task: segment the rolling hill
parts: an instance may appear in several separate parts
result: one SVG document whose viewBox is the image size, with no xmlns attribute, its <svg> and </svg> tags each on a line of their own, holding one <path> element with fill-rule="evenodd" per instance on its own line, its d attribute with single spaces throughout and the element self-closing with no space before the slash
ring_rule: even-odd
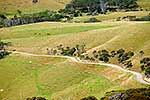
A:
<svg viewBox="0 0 150 100">
<path fill-rule="evenodd" d="M 64 8 L 65 4 L 66 4 L 70 1 L 68 0 L 39 0 L 39 2 L 35 4 L 32 3 L 32 0 L 0 0 L 0 12 L 11 13 L 13 13 L 17 11 L 18 9 L 23 11 L 25 13 L 37 12 L 47 10 L 47 9 L 52 10 L 57 10 L 63 8 Z"/>
<path fill-rule="evenodd" d="M 139 5 L 141 5 L 144 9 L 144 11 L 121 12 L 117 12 L 109 13 L 105 15 L 76 17 L 68 22 L 43 22 L 10 27 L 0 28 L 0 41 L 11 42 L 12 46 L 6 47 L 7 50 L 22 52 L 23 53 L 13 53 L 0 60 L 0 81 L 0 100 L 25 100 L 29 97 L 39 96 L 47 98 L 49 100 L 79 100 L 84 97 L 93 96 L 97 98 L 104 97 L 106 92 L 111 91 L 124 90 L 134 88 L 146 88 L 150 85 L 143 84 L 138 81 L 133 74 L 127 71 L 120 70 L 114 67 L 109 66 L 105 65 L 95 64 L 84 63 L 79 63 L 65 57 L 55 56 L 47 56 L 47 49 L 55 48 L 59 45 L 62 44 L 67 47 L 67 46 L 71 47 L 84 44 L 86 45 L 87 54 L 91 55 L 94 50 L 101 50 L 105 49 L 110 51 L 114 50 L 116 51 L 121 48 L 127 51 L 134 51 L 135 55 L 131 59 L 133 63 L 133 67 L 130 70 L 141 73 L 140 75 L 144 78 L 144 74 L 141 70 L 140 65 L 140 61 L 141 57 L 139 51 L 143 50 L 146 57 L 150 57 L 150 21 L 116 21 L 116 18 L 120 17 L 129 16 L 135 16 L 140 17 L 148 15 L 150 11 L 145 11 L 145 9 L 150 9 L 150 0 L 138 0 Z M 23 13 L 30 13 L 42 11 L 48 9 L 53 10 L 57 10 L 62 8 L 71 0 L 39 0 L 39 3 L 33 5 L 31 0 L 0 0 L 0 13 L 5 13 L 14 15 L 15 11 L 19 9 L 23 11 Z M 102 21 L 97 23 L 82 23 L 92 17 Z M 115 58 L 107 63 L 123 66 L 117 62 Z"/>
<path fill-rule="evenodd" d="M 49 9 L 50 10 L 56 10 L 64 8 L 66 4 L 70 2 L 72 0 L 39 0 L 39 2 L 35 4 L 32 3 L 32 0 L 0 0 L 0 12 L 10 13 L 8 14 L 16 13 L 16 12 L 18 9 L 22 11 L 24 12 L 22 13 L 28 13 L 37 12 Z M 138 0 L 138 4 L 145 9 L 150 10 L 150 1 L 148 0 Z"/>
<path fill-rule="evenodd" d="M 73 62 L 67 59 L 60 58 L 42 57 L 37 57 L 26 55 L 16 54 L 12 54 L 4 59 L 0 60 L 0 76 L 4 76 L 0 78 L 0 89 L 4 91 L 0 91 L 0 99 L 5 100 L 24 99 L 28 97 L 37 96 L 42 96 L 48 98 L 48 100 L 57 100 L 61 98 L 66 99 L 73 98 L 74 100 L 78 100 L 89 95 L 94 96 L 98 98 L 103 97 L 106 91 L 109 91 L 121 89 L 126 89 L 140 87 L 146 87 L 146 85 L 141 84 L 136 81 L 133 75 L 129 73 L 123 72 L 114 68 L 104 66 L 94 65 L 81 64 Z M 7 41 L 12 42 L 12 46 L 8 49 L 14 49 L 18 51 L 28 52 L 40 54 L 46 54 L 46 48 L 52 48 L 56 46 L 61 43 L 67 46 L 74 46 L 77 44 L 85 44 L 89 50 L 93 48 L 98 47 L 98 49 L 102 49 L 115 50 L 121 48 L 128 50 L 132 50 L 137 53 L 134 59 L 133 57 L 134 64 L 138 64 L 137 60 L 139 56 L 138 55 L 139 50 L 145 50 L 145 55 L 149 56 L 150 47 L 149 44 L 149 30 L 150 22 L 113 22 L 91 23 L 69 23 L 47 22 L 43 22 L 45 23 L 40 23 L 18 26 L 0 29 L 0 36 L 3 41 Z M 141 72 L 138 66 L 134 66 L 132 70 Z"/>
<path fill-rule="evenodd" d="M 150 23 L 148 22 L 109 22 L 85 24 L 83 23 L 54 23 L 44 22 L 46 23 L 41 23 L 26 25 L 7 28 L 0 29 L 1 33 L 0 34 L 1 39 L 4 40 L 8 41 L 13 43 L 13 46 L 11 48 L 21 51 L 26 51 L 34 53 L 46 53 L 46 49 L 47 47 L 51 48 L 55 47 L 61 43 L 68 46 L 74 46 L 78 44 L 84 44 L 86 45 L 88 49 L 97 47 L 100 49 L 116 50 L 122 48 L 126 49 L 128 52 L 128 50 L 132 50 L 136 53 L 137 53 L 134 60 L 135 66 L 135 68 L 133 67 L 136 71 L 140 71 L 139 62 L 135 61 L 139 58 L 138 53 L 141 49 L 145 51 L 145 56 L 148 56 L 150 51 L 149 44 L 149 36 L 150 38 L 149 29 Z M 26 41 L 25 45 L 24 41 Z M 106 33 L 108 34 L 103 34 Z"/>
</svg>

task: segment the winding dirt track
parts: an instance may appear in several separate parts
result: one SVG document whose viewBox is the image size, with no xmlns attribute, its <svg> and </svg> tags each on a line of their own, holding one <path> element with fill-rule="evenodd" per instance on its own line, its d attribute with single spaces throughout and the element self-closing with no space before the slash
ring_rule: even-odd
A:
<svg viewBox="0 0 150 100">
<path fill-rule="evenodd" d="M 145 81 L 146 80 L 143 80 L 142 74 L 137 72 L 128 70 L 123 68 L 120 66 L 114 64 L 110 64 L 101 62 L 95 63 L 87 61 L 79 60 L 81 59 L 73 57 L 67 56 L 62 56 L 48 55 L 35 54 L 22 52 L 21 52 L 16 51 L 12 53 L 25 55 L 39 57 L 54 57 L 65 58 L 69 59 L 73 62 L 85 64 L 101 65 L 102 65 L 115 68 L 122 71 L 133 74 L 134 75 L 136 80 L 141 83 L 143 84 L 150 85 L 150 83 Z"/>
</svg>

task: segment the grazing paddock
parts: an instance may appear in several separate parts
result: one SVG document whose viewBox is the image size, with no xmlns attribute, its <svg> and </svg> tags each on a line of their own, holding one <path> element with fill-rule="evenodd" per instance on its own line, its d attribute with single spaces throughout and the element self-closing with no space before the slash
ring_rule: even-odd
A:
<svg viewBox="0 0 150 100">
<path fill-rule="evenodd" d="M 140 84 L 135 81 L 132 75 L 112 68 L 103 66 L 93 65 L 80 64 L 71 62 L 66 59 L 59 58 L 39 57 L 34 57 L 25 55 L 13 54 L 8 57 L 4 59 L 0 60 L 0 68 L 1 72 L 0 75 L 4 77 L 0 77 L 0 89 L 4 91 L 0 91 L 0 99 L 10 100 L 11 99 L 16 100 L 21 98 L 24 99 L 28 97 L 37 96 L 42 96 L 48 98 L 48 100 L 55 99 L 53 100 L 57 100 L 60 98 L 66 99 L 71 98 L 78 100 L 86 96 L 93 95 L 99 98 L 103 96 L 106 91 L 121 89 L 133 88 L 140 87 L 144 87 L 146 86 Z"/>
</svg>

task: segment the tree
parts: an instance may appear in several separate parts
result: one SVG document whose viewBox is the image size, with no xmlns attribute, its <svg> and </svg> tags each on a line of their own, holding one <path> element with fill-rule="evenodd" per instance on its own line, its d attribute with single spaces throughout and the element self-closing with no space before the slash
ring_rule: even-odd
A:
<svg viewBox="0 0 150 100">
<path fill-rule="evenodd" d="M 125 50 L 121 49 L 120 48 L 117 52 L 119 58 L 120 57 L 124 54 Z"/>
<path fill-rule="evenodd" d="M 148 64 L 146 63 L 150 62 L 150 58 L 148 57 L 143 58 L 140 62 L 142 64 Z"/>
<path fill-rule="evenodd" d="M 99 60 L 101 61 L 108 62 L 109 60 L 109 56 L 110 58 L 109 52 L 106 50 L 100 50 L 102 51 L 98 51 L 99 55 Z"/>
<path fill-rule="evenodd" d="M 146 70 L 145 69 L 145 66 L 143 65 L 140 66 L 142 71 Z"/>
<path fill-rule="evenodd" d="M 133 10 L 138 7 L 137 0 L 72 0 L 71 3 L 66 6 L 66 9 L 70 11 L 76 10 L 80 10 L 82 12 L 87 13 L 92 12 L 90 13 L 97 12 L 101 13 L 106 14 L 106 13 L 108 9 L 112 10 L 109 8 L 114 7 L 116 7 L 121 10 L 124 9 Z"/>
<path fill-rule="evenodd" d="M 118 7 L 118 9 L 131 9 L 131 10 L 138 7 L 137 0 L 114 0 L 116 3 Z"/>
<path fill-rule="evenodd" d="M 34 4 L 38 3 L 38 0 L 32 0 L 33 5 Z"/>
<path fill-rule="evenodd" d="M 128 68 L 131 68 L 133 65 L 131 61 L 131 60 L 127 61 L 126 61 L 124 65 Z"/>
<path fill-rule="evenodd" d="M 144 51 L 140 50 L 142 51 L 139 52 L 141 57 L 145 56 L 144 55 Z"/>
<path fill-rule="evenodd" d="M 10 43 L 5 43 L 1 41 L 0 42 L 0 59 L 7 57 L 6 56 L 10 54 L 10 52 L 6 51 L 5 46 L 8 46 L 9 44 Z"/>
<path fill-rule="evenodd" d="M 98 54 L 96 50 L 94 50 L 93 53 L 93 57 L 97 59 L 98 58 Z"/>
<path fill-rule="evenodd" d="M 20 16 L 22 15 L 22 11 L 18 9 L 17 12 Z"/>
<path fill-rule="evenodd" d="M 46 98 L 42 97 L 34 97 L 30 98 L 25 99 L 27 100 L 48 100 Z"/>
<path fill-rule="evenodd" d="M 0 19 L 7 19 L 7 18 L 4 14 L 0 14 Z"/>
<path fill-rule="evenodd" d="M 111 57 L 115 57 L 116 53 L 115 51 L 111 51 Z"/>
<path fill-rule="evenodd" d="M 89 96 L 89 97 L 82 98 L 81 100 L 99 100 L 97 98 L 93 96 Z"/>
<path fill-rule="evenodd" d="M 145 70 L 145 74 L 147 78 L 150 78 L 150 67 L 147 67 Z"/>
</svg>

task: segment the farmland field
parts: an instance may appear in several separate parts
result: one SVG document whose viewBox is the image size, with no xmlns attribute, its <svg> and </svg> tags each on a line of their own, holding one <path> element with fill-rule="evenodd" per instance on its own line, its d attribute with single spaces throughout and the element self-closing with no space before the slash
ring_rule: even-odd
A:
<svg viewBox="0 0 150 100">
<path fill-rule="evenodd" d="M 89 95 L 93 95 L 99 98 L 103 96 L 105 92 L 103 91 L 110 91 L 116 89 L 122 89 L 140 87 L 144 87 L 146 86 L 137 82 L 132 74 L 123 72 L 112 68 L 103 66 L 95 65 L 90 65 L 74 63 L 66 59 L 60 58 L 38 57 L 34 57 L 25 55 L 17 54 L 13 54 L 2 60 L 0 60 L 1 77 L 0 80 L 0 88 L 5 90 L 0 94 L 1 99 L 7 99 L 11 100 L 22 98 L 24 99 L 31 96 L 43 96 L 49 99 L 59 100 L 57 99 L 62 98 L 66 99 L 70 98 L 78 99 Z M 13 45 L 9 49 L 26 52 L 42 54 L 46 54 L 46 49 L 47 47 L 51 48 L 56 46 L 61 43 L 68 46 L 73 46 L 77 44 L 85 44 L 88 49 L 100 46 L 99 49 L 104 49 L 115 50 L 123 46 L 127 50 L 133 50 L 137 52 L 142 49 L 146 50 L 145 51 L 146 55 L 149 55 L 149 36 L 148 32 L 150 23 L 144 22 L 131 22 L 108 22 L 91 24 L 73 23 L 75 24 L 67 23 L 53 23 L 45 22 L 47 23 L 42 23 L 27 25 L 5 28 L 0 29 L 1 33 L 0 36 L 3 41 L 13 42 Z M 139 71 L 138 66 L 132 68 Z M 127 41 L 131 38 L 136 39 L 131 41 Z M 135 41 L 141 41 L 140 44 Z M 18 92 L 18 94 L 15 93 Z"/>
<path fill-rule="evenodd" d="M 148 88 L 150 83 L 150 78 L 146 77 L 146 73 L 145 69 L 149 67 L 149 63 L 142 61 L 145 56 L 150 61 L 150 21 L 146 21 L 150 18 L 150 0 L 138 0 L 137 2 L 141 8 L 141 11 L 121 11 L 111 12 L 109 11 L 105 14 L 100 13 L 97 15 L 88 15 L 88 13 L 82 13 L 83 15 L 77 17 L 57 11 L 64 8 L 71 0 L 38 0 L 38 3 L 32 3 L 32 0 L 0 0 L 0 100 L 29 100 L 26 98 L 39 97 L 43 97 L 47 100 L 80 100 L 85 97 L 93 96 L 99 99 L 103 97 L 110 91 L 117 91 L 138 88 Z M 14 19 L 20 18 L 22 20 L 27 18 L 23 14 L 28 14 L 30 19 L 39 18 L 37 12 L 41 12 L 41 19 L 35 23 L 31 22 L 8 27 L 2 26 L 4 21 L 8 22 Z M 123 59 L 123 55 L 128 56 L 127 52 L 134 54 L 126 60 L 133 63 L 130 67 L 125 67 L 126 62 L 119 62 L 119 57 Z M 53 21 L 47 20 L 41 20 L 46 17 L 50 18 L 52 16 L 57 18 L 64 16 L 61 20 Z M 106 62 L 101 60 L 102 55 L 102 51 L 107 54 L 103 58 L 108 55 L 110 59 Z M 122 18 L 134 17 L 137 19 L 133 21 L 127 20 L 117 20 L 118 18 Z M 54 12 L 46 12 L 51 14 L 44 14 L 47 9 Z M 5 57 L 5 51 L 12 52 Z M 121 57 L 119 53 L 119 50 L 124 50 Z M 146 20 L 137 21 L 138 17 L 140 19 L 145 18 Z M 91 19 L 97 20 L 97 22 L 90 22 Z M 18 14 L 17 10 L 22 11 L 20 15 Z M 114 58 L 113 55 L 112 51 L 116 52 Z M 94 52 L 98 53 L 95 57 Z M 77 13 L 76 9 L 74 13 Z M 148 69 L 149 73 L 150 69 Z"/>
</svg>

